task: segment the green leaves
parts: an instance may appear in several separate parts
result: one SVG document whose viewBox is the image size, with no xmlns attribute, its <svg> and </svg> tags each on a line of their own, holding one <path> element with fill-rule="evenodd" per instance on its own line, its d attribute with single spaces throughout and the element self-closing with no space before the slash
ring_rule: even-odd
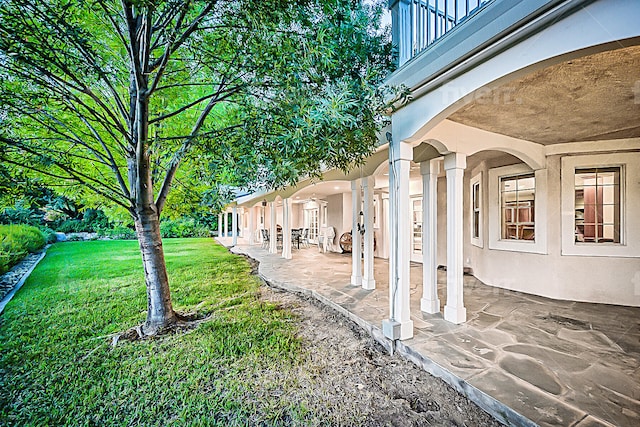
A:
<svg viewBox="0 0 640 427">
<path fill-rule="evenodd" d="M 86 196 L 90 192 L 133 212 L 136 200 L 131 191 L 147 179 L 139 175 L 140 165 L 149 162 L 152 188 L 163 206 L 169 187 L 183 187 L 168 205 L 177 207 L 181 200 L 193 202 L 192 192 L 216 186 L 280 187 L 307 176 L 319 176 L 324 167 L 347 168 L 359 162 L 376 146 L 376 132 L 384 122 L 383 101 L 377 89 L 392 65 L 388 36 L 377 28 L 378 9 L 349 0 L 268 1 L 148 1 L 8 0 L 0 4 L 0 123 L 3 129 L 0 141 L 0 159 L 6 164 L 50 182 L 66 185 L 66 193 Z M 140 115 L 135 102 L 147 98 L 148 115 Z M 139 88 L 141 75 L 147 86 Z"/>
</svg>

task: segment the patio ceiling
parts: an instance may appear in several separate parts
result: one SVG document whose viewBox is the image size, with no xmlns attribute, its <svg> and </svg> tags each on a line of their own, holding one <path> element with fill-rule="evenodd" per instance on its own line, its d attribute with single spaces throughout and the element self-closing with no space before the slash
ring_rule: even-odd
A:
<svg viewBox="0 0 640 427">
<path fill-rule="evenodd" d="M 327 181 L 325 182 L 321 182 L 305 187 L 293 195 L 292 199 L 293 203 L 302 203 L 309 200 L 322 199 L 332 195 L 351 191 L 351 183 L 347 181 Z"/>
<path fill-rule="evenodd" d="M 570 142 L 640 137 L 640 46 L 632 46 L 586 56 L 557 64 L 534 72 L 479 96 L 450 116 L 450 120 L 485 130 L 546 145 Z"/>
</svg>

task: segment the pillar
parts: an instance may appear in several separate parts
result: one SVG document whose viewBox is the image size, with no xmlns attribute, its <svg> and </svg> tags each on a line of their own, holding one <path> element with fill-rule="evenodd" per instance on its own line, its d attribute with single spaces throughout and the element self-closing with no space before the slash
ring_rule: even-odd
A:
<svg viewBox="0 0 640 427">
<path fill-rule="evenodd" d="M 286 259 L 292 259 L 291 248 L 291 202 L 290 198 L 285 198 L 287 199 L 283 199 L 283 224 L 282 231 L 283 235 L 282 250 L 282 257 Z"/>
<path fill-rule="evenodd" d="M 439 171 L 439 160 L 434 159 L 420 163 L 420 169 L 422 177 L 423 195 L 422 207 L 423 213 L 423 222 L 422 226 L 423 234 L 422 238 L 423 260 L 423 296 L 421 300 L 421 311 L 432 314 L 440 312 L 440 301 L 438 297 L 437 266 L 437 182 Z"/>
<path fill-rule="evenodd" d="M 218 216 L 218 236 L 219 238 L 223 236 L 222 229 L 223 231 L 223 224 L 222 226 L 223 217 L 222 213 L 219 213 Z"/>
<path fill-rule="evenodd" d="M 351 285 L 356 286 L 362 286 L 362 258 L 361 235 L 359 229 L 360 214 L 362 202 L 360 185 L 361 179 L 357 179 L 351 182 L 352 196 L 352 265 Z"/>
<path fill-rule="evenodd" d="M 232 209 L 232 245 L 235 246 L 237 245 L 238 231 L 238 219 L 237 208 L 235 205 Z"/>
<path fill-rule="evenodd" d="M 277 254 L 277 234 L 276 221 L 275 202 L 269 202 L 270 223 L 269 234 L 270 241 L 269 244 L 269 253 L 273 254 Z"/>
<path fill-rule="evenodd" d="M 374 268 L 374 203 L 373 203 L 375 179 L 372 175 L 362 180 L 364 197 L 364 225 L 365 229 L 364 240 L 364 269 L 362 281 L 362 288 L 370 290 L 375 289 Z"/>
<path fill-rule="evenodd" d="M 228 227 L 228 213 L 225 209 L 224 216 L 224 226 L 223 235 L 224 237 L 228 237 L 229 233 L 228 235 L 229 228 Z"/>
<path fill-rule="evenodd" d="M 466 310 L 463 304 L 463 246 L 464 242 L 463 229 L 463 178 L 466 165 L 466 155 L 459 153 L 452 153 L 445 156 L 444 165 L 446 172 L 447 194 L 447 300 L 444 310 L 444 319 L 457 324 L 466 322 Z"/>
<path fill-rule="evenodd" d="M 254 245 L 256 242 L 256 220 L 255 207 L 251 207 L 250 206 L 249 211 L 249 245 Z"/>
<path fill-rule="evenodd" d="M 390 317 L 382 322 L 384 336 L 390 339 L 408 339 L 413 337 L 413 323 L 410 318 L 410 261 L 411 239 L 411 210 L 409 192 L 409 185 L 410 163 L 413 156 L 412 146 L 408 143 L 391 141 L 390 146 L 390 165 L 389 169 L 390 195 L 390 235 L 391 239 L 389 267 Z"/>
</svg>

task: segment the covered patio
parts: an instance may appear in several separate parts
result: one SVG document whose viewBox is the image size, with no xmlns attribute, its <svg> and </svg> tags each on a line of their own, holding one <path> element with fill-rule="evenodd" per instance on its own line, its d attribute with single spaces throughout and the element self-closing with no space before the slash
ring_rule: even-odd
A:
<svg viewBox="0 0 640 427">
<path fill-rule="evenodd" d="M 320 253 L 317 247 L 296 250 L 293 259 L 287 259 L 239 238 L 233 252 L 247 255 L 260 262 L 259 274 L 272 285 L 311 296 L 336 309 L 357 323 L 387 348 L 396 351 L 445 381 L 503 422 L 514 425 L 556 425 L 579 426 L 640 425 L 640 308 L 555 300 L 488 286 L 471 276 L 464 276 L 464 299 L 468 315 L 467 323 L 458 325 L 445 321 L 441 314 L 425 314 L 419 309 L 422 292 L 422 264 L 411 263 L 410 305 L 415 334 L 411 339 L 392 342 L 383 337 L 381 321 L 389 316 L 389 265 L 387 260 L 375 259 L 376 289 L 368 290 L 350 284 L 352 258 L 350 254 Z M 439 300 L 444 302 L 446 272 L 438 271 Z M 232 244 L 232 238 L 219 238 L 219 242 L 227 246 Z"/>
</svg>

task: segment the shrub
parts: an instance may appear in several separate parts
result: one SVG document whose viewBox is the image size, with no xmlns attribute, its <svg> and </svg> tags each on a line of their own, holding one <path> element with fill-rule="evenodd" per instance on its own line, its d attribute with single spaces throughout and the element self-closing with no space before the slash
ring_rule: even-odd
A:
<svg viewBox="0 0 640 427">
<path fill-rule="evenodd" d="M 55 231 L 48 227 L 40 227 L 40 231 L 44 234 L 46 243 L 49 244 L 54 243 L 57 241 L 57 237 Z"/>
<path fill-rule="evenodd" d="M 41 210 L 29 207 L 22 203 L 16 203 L 15 207 L 6 208 L 0 212 L 0 224 L 19 224 L 38 225 L 43 221 L 44 214 Z"/>
<path fill-rule="evenodd" d="M 0 225 L 0 274 L 3 274 L 25 257 L 30 252 L 35 252 L 43 247 L 46 242 L 45 235 L 36 227 L 25 225 Z"/>
<path fill-rule="evenodd" d="M 61 222 L 55 227 L 57 231 L 65 233 L 74 233 L 81 232 L 85 231 L 85 225 L 82 221 L 78 220 L 73 220 L 69 219 Z"/>
<path fill-rule="evenodd" d="M 137 238 L 134 230 L 126 226 L 122 225 L 115 225 L 110 228 L 101 228 L 97 230 L 98 236 L 101 237 L 105 237 L 111 239 L 134 240 Z"/>
<path fill-rule="evenodd" d="M 102 210 L 98 209 L 86 209 L 83 214 L 83 218 L 82 221 L 84 224 L 85 231 L 90 232 L 96 232 L 100 229 L 105 229 L 111 227 L 111 223 L 108 218 Z"/>
<path fill-rule="evenodd" d="M 204 226 L 196 224 L 195 220 L 188 218 L 182 218 L 180 219 L 166 219 L 162 221 L 160 225 L 161 235 L 164 238 L 202 237 L 209 237 L 209 230 Z"/>
</svg>

